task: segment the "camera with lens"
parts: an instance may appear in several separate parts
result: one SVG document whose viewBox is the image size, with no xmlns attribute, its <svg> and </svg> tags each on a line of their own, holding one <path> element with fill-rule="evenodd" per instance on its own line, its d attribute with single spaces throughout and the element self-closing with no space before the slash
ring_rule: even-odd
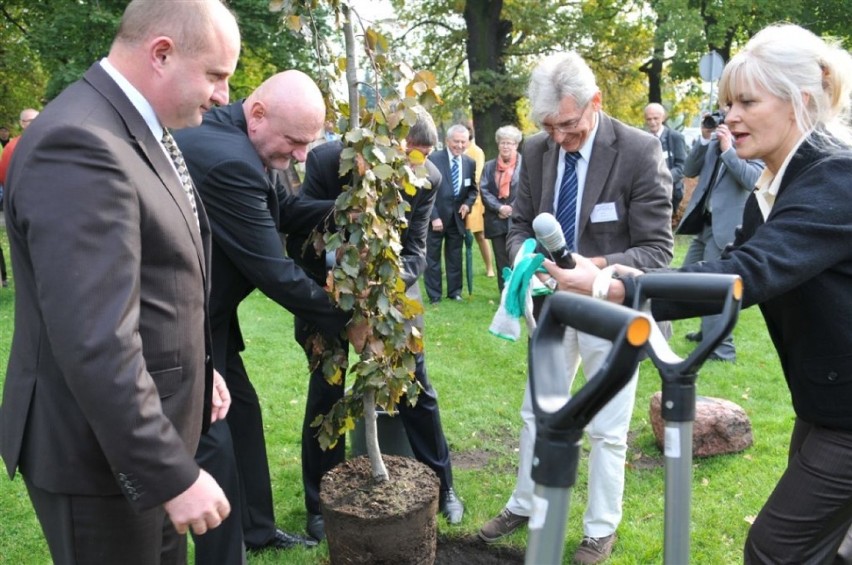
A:
<svg viewBox="0 0 852 565">
<path fill-rule="evenodd" d="M 705 116 L 702 121 L 701 126 L 706 129 L 715 129 L 724 122 L 725 117 L 725 113 L 720 110 L 717 110 Z"/>
</svg>

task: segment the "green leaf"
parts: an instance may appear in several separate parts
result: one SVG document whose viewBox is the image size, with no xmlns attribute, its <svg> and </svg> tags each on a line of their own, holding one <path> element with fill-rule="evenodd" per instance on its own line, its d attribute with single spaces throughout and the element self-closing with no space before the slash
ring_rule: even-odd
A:
<svg viewBox="0 0 852 565">
<path fill-rule="evenodd" d="M 386 180 L 392 177 L 395 173 L 394 169 L 389 165 L 383 164 L 373 168 L 372 170 L 376 177 L 381 180 Z"/>
</svg>

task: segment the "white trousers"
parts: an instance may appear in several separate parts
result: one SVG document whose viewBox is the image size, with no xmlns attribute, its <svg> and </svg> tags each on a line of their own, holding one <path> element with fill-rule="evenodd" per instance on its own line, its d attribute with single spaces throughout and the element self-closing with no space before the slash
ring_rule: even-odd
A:
<svg viewBox="0 0 852 565">
<path fill-rule="evenodd" d="M 584 535 L 597 538 L 607 536 L 615 532 L 621 520 L 628 431 L 634 405 L 638 373 L 638 367 L 627 385 L 594 417 L 586 428 L 591 445 L 588 474 L 588 500 L 584 518 Z M 530 516 L 532 512 L 534 483 L 531 477 L 531 470 L 535 441 L 535 422 L 529 385 L 527 385 L 520 414 L 523 422 L 520 439 L 519 466 L 516 487 L 506 506 L 508 510 L 517 515 Z M 612 346 L 610 341 L 566 328 L 564 342 L 568 371 L 567 377 L 572 383 L 582 358 L 586 380 L 593 378 L 602 365 Z"/>
</svg>

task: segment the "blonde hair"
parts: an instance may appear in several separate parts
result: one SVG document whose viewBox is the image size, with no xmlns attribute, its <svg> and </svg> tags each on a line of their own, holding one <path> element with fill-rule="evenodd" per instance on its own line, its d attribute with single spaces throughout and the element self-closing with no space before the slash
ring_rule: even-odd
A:
<svg viewBox="0 0 852 565">
<path fill-rule="evenodd" d="M 798 127 L 803 133 L 812 132 L 815 142 L 825 147 L 837 147 L 842 144 L 852 145 L 852 130 L 849 123 L 852 88 L 852 56 L 834 41 L 823 39 L 796 25 L 784 24 L 767 27 L 751 38 L 743 49 L 726 65 L 719 83 L 719 99 L 721 107 L 727 105 L 743 92 L 759 86 L 775 96 L 791 103 Z"/>
<path fill-rule="evenodd" d="M 504 125 L 496 130 L 495 135 L 495 140 L 499 143 L 501 139 L 507 139 L 516 143 L 517 145 L 522 140 L 523 136 L 522 132 L 518 128 L 513 125 Z"/>
</svg>

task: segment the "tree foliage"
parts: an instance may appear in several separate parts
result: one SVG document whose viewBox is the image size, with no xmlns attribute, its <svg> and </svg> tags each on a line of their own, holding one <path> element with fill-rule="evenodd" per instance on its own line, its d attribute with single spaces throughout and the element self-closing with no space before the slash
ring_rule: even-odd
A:
<svg viewBox="0 0 852 565">
<path fill-rule="evenodd" d="M 414 73 L 395 59 L 387 39 L 378 29 L 364 25 L 347 3 L 336 0 L 294 2 L 294 11 L 287 19 L 291 28 L 302 32 L 316 47 L 322 64 L 327 56 L 332 63 L 319 65 L 328 72 L 320 81 L 327 86 L 328 104 L 342 127 L 344 147 L 340 159 L 340 176 L 350 179 L 335 203 L 335 230 L 313 238 L 318 252 L 334 252 L 338 260 L 327 280 L 328 292 L 341 309 L 354 313 L 350 323 L 370 328 L 357 362 L 349 368 L 347 348 L 341 347 L 341 342 L 327 343 L 319 334 L 310 340 L 314 365 L 321 365 L 328 382 L 341 385 L 345 371 L 355 377 L 349 388 L 328 414 L 320 416 L 312 423 L 318 428 L 317 437 L 323 447 L 333 446 L 341 435 L 354 427 L 354 420 L 364 415 L 368 451 L 376 480 L 388 480 L 378 444 L 375 416 L 376 406 L 393 413 L 404 395 L 413 405 L 420 388 L 414 377 L 415 355 L 423 350 L 422 336 L 415 321 L 423 312 L 422 303 L 406 296 L 401 270 L 401 232 L 407 226 L 406 213 L 410 208 L 402 193 L 412 194 L 427 189 L 425 156 L 417 151 L 407 154 L 401 143 L 417 119 L 415 105 L 429 107 L 441 101 L 433 76 L 427 72 Z M 336 44 L 316 35 L 318 7 L 327 8 L 337 28 L 344 33 L 345 54 L 335 53 Z M 335 97 L 332 86 L 344 71 L 348 98 Z M 370 67 L 372 82 L 364 84 L 358 76 L 357 63 L 363 60 Z M 359 86 L 372 93 L 371 98 L 360 96 Z M 402 92 L 397 87 L 403 80 L 408 84 Z"/>
</svg>

